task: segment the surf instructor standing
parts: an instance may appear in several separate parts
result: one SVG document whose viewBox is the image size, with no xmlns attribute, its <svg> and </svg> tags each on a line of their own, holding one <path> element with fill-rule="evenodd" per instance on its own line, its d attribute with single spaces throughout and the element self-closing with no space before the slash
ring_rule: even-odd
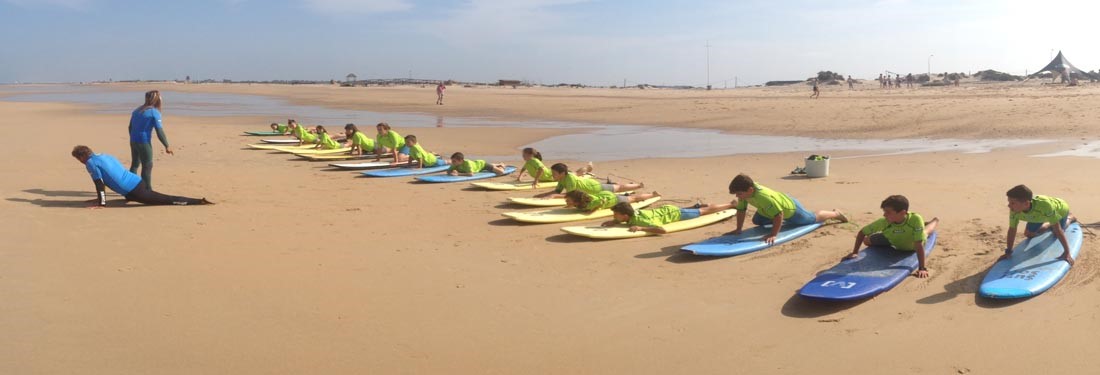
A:
<svg viewBox="0 0 1100 375">
<path fill-rule="evenodd" d="M 145 93 L 145 103 L 133 111 L 129 125 L 131 153 L 131 165 L 129 171 L 136 174 L 140 165 L 141 170 L 140 177 L 147 188 L 151 190 L 151 175 L 153 164 L 153 149 L 151 141 L 151 134 L 154 129 L 167 154 L 173 155 L 174 151 L 170 147 L 162 126 L 162 120 L 160 111 L 162 104 L 162 100 L 159 90 L 153 90 Z"/>
</svg>

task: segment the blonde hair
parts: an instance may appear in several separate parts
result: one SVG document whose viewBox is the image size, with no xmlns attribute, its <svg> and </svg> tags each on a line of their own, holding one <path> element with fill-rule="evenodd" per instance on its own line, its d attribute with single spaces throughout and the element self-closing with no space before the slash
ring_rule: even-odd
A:
<svg viewBox="0 0 1100 375">
<path fill-rule="evenodd" d="M 145 92 L 145 101 L 143 105 L 138 109 L 145 110 L 149 108 L 155 108 L 159 111 L 162 107 L 162 99 L 159 90 L 153 90 Z"/>
</svg>

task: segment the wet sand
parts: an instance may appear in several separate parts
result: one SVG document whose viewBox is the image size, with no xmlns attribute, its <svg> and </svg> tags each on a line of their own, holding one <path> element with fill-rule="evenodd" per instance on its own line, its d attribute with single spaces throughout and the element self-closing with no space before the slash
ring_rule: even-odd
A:
<svg viewBox="0 0 1100 375">
<path fill-rule="evenodd" d="M 205 207 L 123 207 L 117 195 L 104 211 L 82 208 L 94 189 L 83 167 L 68 155 L 73 144 L 85 144 L 128 163 L 127 116 L 96 114 L 89 107 L 0 102 L 0 114 L 9 130 L 33 124 L 34 135 L 5 147 L 4 182 L 1 261 L 0 373 L 587 373 L 1077 373 L 1094 364 L 1100 290 L 1096 236 L 1087 231 L 1082 255 L 1065 280 L 1047 293 L 1025 301 L 999 302 L 976 298 L 978 284 L 1002 247 L 1007 219 L 1004 190 L 1024 182 L 1038 193 L 1064 197 L 1085 224 L 1100 221 L 1091 212 L 1100 202 L 1094 191 L 1098 159 L 1082 157 L 1034 158 L 1096 134 L 1084 104 L 1100 100 L 1095 89 L 967 87 L 942 91 L 826 93 L 813 103 L 793 88 L 717 93 L 646 90 L 608 97 L 610 90 L 449 88 L 447 106 L 435 106 L 431 88 L 360 89 L 247 85 L 173 85 L 171 89 L 265 94 L 313 104 L 507 118 L 696 126 L 762 134 L 862 137 L 897 135 L 971 138 L 1027 132 L 1064 141 L 976 154 L 946 152 L 842 159 L 857 152 L 835 152 L 830 178 L 808 180 L 785 175 L 805 153 L 756 154 L 706 158 L 609 161 L 597 164 L 597 174 L 641 180 L 675 204 L 729 201 L 726 186 L 738 171 L 800 199 L 811 210 L 838 208 L 847 211 L 855 224 L 832 225 L 781 247 L 735 258 L 699 258 L 676 253 L 679 246 L 732 230 L 732 222 L 659 237 L 599 242 L 567 237 L 554 225 L 519 225 L 499 215 L 517 208 L 502 202 L 517 193 L 473 191 L 463 184 L 416 185 L 407 179 L 367 179 L 281 154 L 241 149 L 258 138 L 237 136 L 244 130 L 262 130 L 268 119 L 177 117 L 166 106 L 165 125 L 177 155 L 156 154 L 153 188 L 166 193 L 206 197 L 219 204 Z M 940 241 L 929 259 L 931 279 L 912 278 L 877 298 L 853 304 L 819 304 L 795 298 L 795 290 L 850 251 L 856 230 L 879 216 L 878 203 L 888 194 L 907 194 L 916 213 L 941 219 Z M 564 131 L 551 129 L 418 128 L 413 130 L 430 150 L 516 156 L 504 162 L 519 163 L 518 147 Z M 547 161 L 580 165 L 567 155 L 546 155 Z M 956 108 L 959 113 L 937 116 L 928 108 Z M 363 90 L 363 98 L 348 99 L 348 90 Z M 732 108 L 707 114 L 712 105 Z"/>
</svg>

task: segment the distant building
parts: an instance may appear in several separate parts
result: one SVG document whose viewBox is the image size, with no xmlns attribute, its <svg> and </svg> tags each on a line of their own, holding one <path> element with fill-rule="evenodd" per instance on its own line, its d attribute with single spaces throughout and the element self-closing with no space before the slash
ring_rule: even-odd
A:
<svg viewBox="0 0 1100 375">
<path fill-rule="evenodd" d="M 352 73 L 353 74 L 348 74 L 346 77 L 346 83 L 352 84 L 356 83 L 357 79 L 357 77 L 356 75 Z"/>
</svg>

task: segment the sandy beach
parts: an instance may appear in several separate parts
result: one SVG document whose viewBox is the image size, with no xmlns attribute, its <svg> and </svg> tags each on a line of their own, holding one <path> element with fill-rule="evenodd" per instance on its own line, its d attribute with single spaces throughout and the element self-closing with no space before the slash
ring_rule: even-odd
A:
<svg viewBox="0 0 1100 375">
<path fill-rule="evenodd" d="M 170 156 L 155 142 L 154 189 L 165 193 L 208 198 L 218 205 L 199 207 L 144 207 L 110 194 L 112 208 L 86 210 L 95 189 L 83 167 L 68 154 L 79 143 L 128 163 L 127 115 L 104 114 L 85 104 L 0 102 L 0 116 L 7 130 L 28 135 L 5 145 L 1 235 L 0 290 L 0 374 L 391 373 L 700 374 L 898 374 L 1087 373 L 1096 364 L 1100 303 L 1100 259 L 1092 254 L 1100 242 L 1087 230 L 1082 252 L 1066 279 L 1045 294 L 1022 301 L 993 301 L 976 297 L 978 285 L 1003 248 L 1008 217 L 1004 191 L 1021 182 L 1041 194 L 1064 198 L 1084 224 L 1097 224 L 1096 157 L 1031 157 L 1094 142 L 1100 132 L 1100 86 L 1075 87 L 970 83 L 957 88 L 894 89 L 826 87 L 820 100 L 810 100 L 808 86 L 714 91 L 451 87 L 444 106 L 436 106 L 433 87 L 365 87 L 216 84 L 115 84 L 108 89 L 134 92 L 134 108 L 145 90 L 265 95 L 302 105 L 514 121 L 546 120 L 714 129 L 736 134 L 812 136 L 822 138 L 1047 139 L 1053 142 L 981 153 L 942 152 L 872 156 L 871 152 L 835 151 L 829 178 L 792 178 L 787 175 L 808 153 L 781 152 L 678 159 L 675 139 L 651 158 L 598 162 L 597 173 L 642 181 L 674 205 L 731 201 L 726 187 L 736 173 L 748 173 L 760 183 L 796 197 L 811 210 L 843 209 L 854 222 L 830 226 L 776 248 L 733 258 L 703 258 L 678 253 L 678 247 L 733 230 L 732 222 L 657 237 L 594 242 L 564 235 L 557 225 L 521 225 L 499 214 L 524 209 L 504 203 L 507 197 L 532 193 L 487 192 L 459 184 L 416 184 L 405 178 L 369 179 L 283 154 L 244 148 L 259 138 L 239 135 L 282 118 L 173 116 L 171 96 L 165 96 L 165 127 L 177 155 Z M 800 299 L 797 289 L 850 251 L 857 230 L 881 216 L 879 201 L 891 194 L 907 195 L 913 212 L 941 219 L 938 245 L 929 257 L 930 279 L 909 278 L 895 289 L 860 303 L 824 304 Z M 515 156 L 496 162 L 522 163 L 518 148 L 572 129 L 448 127 L 404 129 L 391 123 L 402 134 L 414 133 L 432 151 Z M 569 155 L 544 155 L 547 162 L 583 163 Z"/>
</svg>

